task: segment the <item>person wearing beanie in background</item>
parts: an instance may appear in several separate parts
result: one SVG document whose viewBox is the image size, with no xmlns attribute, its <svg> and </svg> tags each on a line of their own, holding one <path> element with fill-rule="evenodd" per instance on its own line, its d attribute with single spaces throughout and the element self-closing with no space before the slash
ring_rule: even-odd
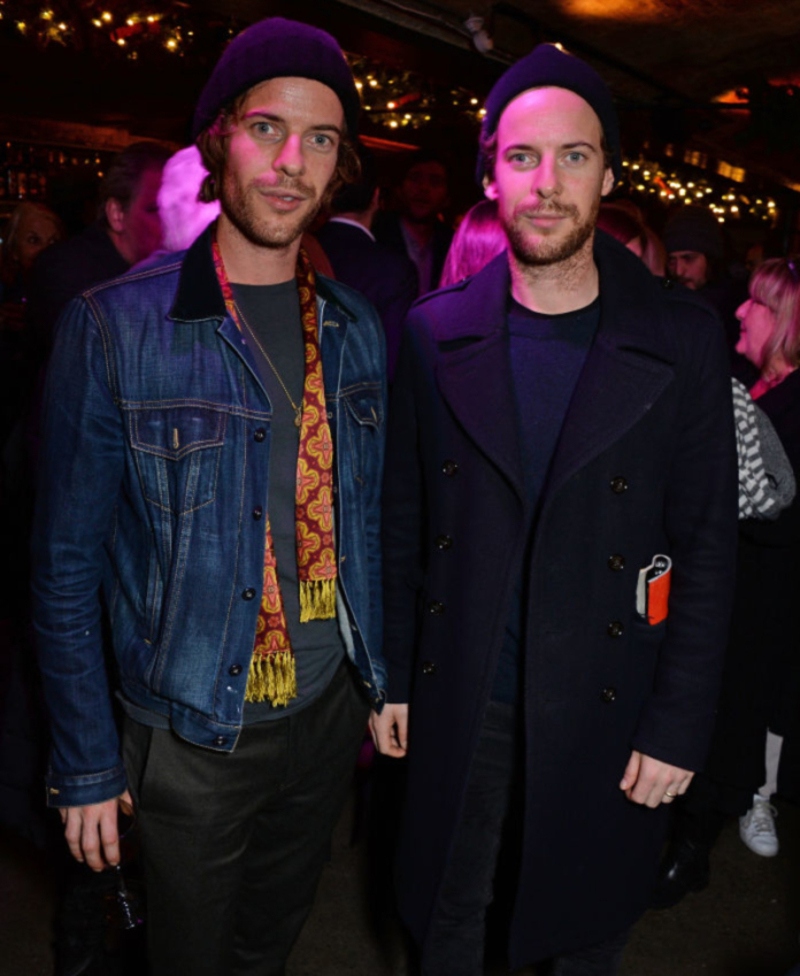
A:
<svg viewBox="0 0 800 976">
<path fill-rule="evenodd" d="M 148 951 L 154 976 L 279 974 L 308 912 L 365 729 L 369 703 L 382 705 L 379 519 L 385 409 L 384 346 L 381 327 L 371 306 L 351 289 L 315 275 L 299 241 L 304 230 L 341 183 L 354 178 L 359 100 L 350 69 L 330 34 L 275 17 L 257 23 L 231 41 L 200 96 L 192 129 L 208 171 L 202 198 L 220 200 L 221 215 L 186 252 L 92 290 L 70 304 L 58 333 L 46 397 L 44 449 L 33 543 L 35 623 L 43 682 L 52 720 L 52 752 L 47 781 L 48 803 L 60 809 L 71 853 L 97 871 L 119 862 L 117 811 L 132 808 L 139 826 L 148 903 Z M 104 610 L 116 661 L 114 680 L 103 665 Z M 112 711 L 112 679 L 125 716 L 121 750 Z"/>
<path fill-rule="evenodd" d="M 725 270 L 725 243 L 722 228 L 714 215 L 708 209 L 695 206 L 685 206 L 673 213 L 664 228 L 663 241 L 667 255 L 667 272 L 669 277 L 698 294 L 716 310 L 722 321 L 731 359 L 740 378 L 747 379 L 750 373 L 745 360 L 734 351 L 739 338 L 739 324 L 735 311 L 747 298 L 747 281 L 731 278 Z"/>
<path fill-rule="evenodd" d="M 665 288 L 623 244 L 594 231 L 600 203 L 620 174 L 620 142 L 611 92 L 590 66 L 553 45 L 541 45 L 503 74 L 487 99 L 478 171 L 488 198 L 496 200 L 510 247 L 478 274 L 416 303 L 406 323 L 389 413 L 384 509 L 385 653 L 389 670 L 388 704 L 370 721 L 379 749 L 390 756 L 408 755 L 408 786 L 397 865 L 398 907 L 421 950 L 424 976 L 479 976 L 484 970 L 485 918 L 500 858 L 513 868 L 506 936 L 511 969 L 547 959 L 542 971 L 563 976 L 616 973 L 628 930 L 649 903 L 670 804 L 701 767 L 711 731 L 732 596 L 737 520 L 737 474 L 730 387 L 722 334 L 713 313 L 683 289 Z"/>
</svg>

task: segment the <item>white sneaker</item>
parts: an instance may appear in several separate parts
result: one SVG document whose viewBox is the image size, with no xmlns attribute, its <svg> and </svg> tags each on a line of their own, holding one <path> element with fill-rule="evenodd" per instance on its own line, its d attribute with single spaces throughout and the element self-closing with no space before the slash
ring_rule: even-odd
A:
<svg viewBox="0 0 800 976">
<path fill-rule="evenodd" d="M 739 833 L 742 841 L 752 852 L 765 857 L 772 857 L 778 853 L 779 845 L 774 819 L 777 815 L 777 811 L 762 795 L 756 794 L 753 800 L 753 805 L 746 815 L 739 818 Z"/>
</svg>

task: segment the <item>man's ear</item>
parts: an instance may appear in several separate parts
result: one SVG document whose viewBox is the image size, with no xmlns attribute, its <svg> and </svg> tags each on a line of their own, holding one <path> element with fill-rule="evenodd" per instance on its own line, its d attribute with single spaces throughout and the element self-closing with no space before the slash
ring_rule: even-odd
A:
<svg viewBox="0 0 800 976">
<path fill-rule="evenodd" d="M 611 168 L 607 167 L 604 174 L 601 192 L 601 196 L 605 197 L 613 190 L 616 183 L 616 179 Z"/>
<path fill-rule="evenodd" d="M 109 198 L 105 204 L 105 215 L 109 226 L 112 231 L 116 233 L 122 233 L 125 228 L 125 212 L 120 201 L 116 198 Z"/>
<path fill-rule="evenodd" d="M 487 174 L 483 178 L 483 187 L 486 198 L 492 201 L 497 201 L 498 196 L 496 184 Z"/>
</svg>

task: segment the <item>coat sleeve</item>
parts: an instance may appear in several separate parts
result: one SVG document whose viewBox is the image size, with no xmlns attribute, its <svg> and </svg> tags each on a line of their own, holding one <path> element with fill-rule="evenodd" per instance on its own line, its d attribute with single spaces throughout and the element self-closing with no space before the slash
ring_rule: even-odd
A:
<svg viewBox="0 0 800 976">
<path fill-rule="evenodd" d="M 123 431 L 121 417 L 112 392 L 113 370 L 108 338 L 83 297 L 72 302 L 61 317 L 45 390 L 42 445 L 39 463 L 36 510 L 32 540 L 33 621 L 44 692 L 51 720 L 51 753 L 47 776 L 47 803 L 61 808 L 99 802 L 119 795 L 126 786 L 107 675 L 101 621 L 100 591 L 104 562 L 104 553 L 123 476 Z"/>
<path fill-rule="evenodd" d="M 644 706 L 632 746 L 642 753 L 685 769 L 697 770 L 703 766 L 712 734 L 733 599 L 737 536 L 738 486 L 732 398 L 727 357 L 721 332 L 688 307 L 686 313 L 693 327 L 690 333 L 683 328 L 687 375 L 680 412 L 678 447 L 670 463 L 663 520 L 673 566 L 666 635 L 659 654 L 653 692 Z"/>
<path fill-rule="evenodd" d="M 388 702 L 408 703 L 411 690 L 412 664 L 416 637 L 418 596 L 423 575 L 422 556 L 423 521 L 423 481 L 418 432 L 420 404 L 415 390 L 419 359 L 417 331 L 412 326 L 415 316 L 413 312 L 404 330 L 390 402 L 383 503 L 384 583 L 384 650 L 389 673 Z"/>
</svg>

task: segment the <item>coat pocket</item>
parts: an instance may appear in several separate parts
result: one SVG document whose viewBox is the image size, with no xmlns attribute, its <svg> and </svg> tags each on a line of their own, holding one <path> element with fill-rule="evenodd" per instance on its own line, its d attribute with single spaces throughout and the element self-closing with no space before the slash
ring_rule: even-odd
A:
<svg viewBox="0 0 800 976">
<path fill-rule="evenodd" d="M 228 414 L 205 406 L 186 404 L 165 406 L 160 404 L 152 407 L 143 406 L 131 409 L 128 414 L 129 438 L 143 493 L 148 502 L 157 508 L 177 516 L 186 515 L 214 501 Z"/>
</svg>

